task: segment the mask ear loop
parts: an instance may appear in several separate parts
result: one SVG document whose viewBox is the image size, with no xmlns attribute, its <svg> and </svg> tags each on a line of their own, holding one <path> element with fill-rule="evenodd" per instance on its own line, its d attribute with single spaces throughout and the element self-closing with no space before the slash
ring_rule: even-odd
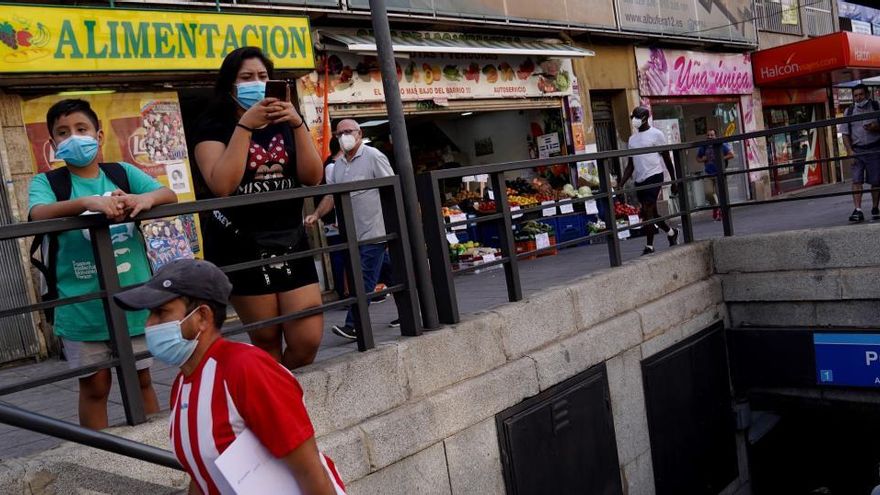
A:
<svg viewBox="0 0 880 495">
<path fill-rule="evenodd" d="M 180 320 L 179 325 L 182 330 L 182 325 L 184 321 L 185 321 L 198 311 L 201 307 L 206 306 L 204 305 L 200 305 L 195 308 L 188 314 L 182 319 Z M 197 341 L 203 331 L 199 330 L 197 334 L 192 338 L 194 339 L 187 339 L 185 340 Z"/>
</svg>

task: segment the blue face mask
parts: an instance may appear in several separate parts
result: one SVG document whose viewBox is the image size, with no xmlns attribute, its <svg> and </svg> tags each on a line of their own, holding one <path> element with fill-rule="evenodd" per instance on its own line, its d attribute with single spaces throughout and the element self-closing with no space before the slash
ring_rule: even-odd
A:
<svg viewBox="0 0 880 495">
<path fill-rule="evenodd" d="M 55 157 L 63 160 L 69 165 L 77 167 L 84 167 L 89 165 L 96 158 L 98 151 L 98 142 L 94 137 L 85 135 L 72 135 L 59 144 L 55 152 Z"/>
<path fill-rule="evenodd" d="M 181 366 L 192 356 L 198 344 L 198 335 L 192 340 L 188 340 L 183 337 L 181 327 L 182 323 L 196 312 L 200 308 L 196 308 L 181 320 L 171 321 L 145 327 L 145 336 L 148 349 L 156 359 L 173 366 Z"/>
<path fill-rule="evenodd" d="M 265 98 L 265 92 L 266 86 L 264 81 L 250 81 L 236 84 L 236 94 L 235 98 L 239 105 L 243 107 L 246 110 Z"/>
</svg>

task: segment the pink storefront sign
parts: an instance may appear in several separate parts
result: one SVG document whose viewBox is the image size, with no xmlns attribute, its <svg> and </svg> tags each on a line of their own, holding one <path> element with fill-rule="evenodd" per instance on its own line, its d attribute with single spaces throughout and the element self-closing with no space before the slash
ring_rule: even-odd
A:
<svg viewBox="0 0 880 495">
<path fill-rule="evenodd" d="M 751 94 L 754 90 L 751 60 L 748 53 L 738 54 L 701 52 L 655 48 L 635 48 L 635 55 L 638 68 L 639 88 L 642 96 L 719 95 L 736 95 Z"/>
</svg>

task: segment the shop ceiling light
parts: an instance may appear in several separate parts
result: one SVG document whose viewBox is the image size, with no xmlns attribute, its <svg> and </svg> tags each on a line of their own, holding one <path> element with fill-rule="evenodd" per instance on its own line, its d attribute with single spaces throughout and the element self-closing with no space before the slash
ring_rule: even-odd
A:
<svg viewBox="0 0 880 495">
<path fill-rule="evenodd" d="M 473 112 L 471 111 L 467 111 L 469 112 L 465 112 L 461 113 L 461 116 L 468 116 L 473 114 Z"/>
<path fill-rule="evenodd" d="M 64 91 L 57 94 L 63 96 L 77 96 L 88 95 L 107 94 L 111 94 L 116 92 L 116 90 L 110 89 L 103 89 L 99 90 L 78 90 Z"/>
</svg>

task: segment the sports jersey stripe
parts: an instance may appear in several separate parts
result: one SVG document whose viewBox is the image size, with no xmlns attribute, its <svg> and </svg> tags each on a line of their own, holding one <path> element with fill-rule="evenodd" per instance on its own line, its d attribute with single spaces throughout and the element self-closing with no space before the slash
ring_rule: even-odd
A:
<svg viewBox="0 0 880 495">
<path fill-rule="evenodd" d="M 332 460 L 323 454 L 319 452 L 320 459 L 331 480 L 337 495 L 346 495 L 342 481 Z"/>
<path fill-rule="evenodd" d="M 201 373 L 198 394 L 198 401 L 196 410 L 198 453 L 202 471 L 210 487 L 211 493 L 220 493 L 219 486 L 224 484 L 222 475 L 213 462 L 219 455 L 214 434 L 214 419 L 213 410 L 217 361 L 210 358 L 205 364 Z"/>
<path fill-rule="evenodd" d="M 229 392 L 226 382 L 223 382 L 224 389 L 228 412 L 229 417 L 228 421 L 232 428 L 235 437 L 237 438 L 246 428 L 244 420 L 239 413 Z"/>
<path fill-rule="evenodd" d="M 181 400 L 178 407 L 180 414 L 178 419 L 179 425 L 179 439 L 186 462 L 189 467 L 188 469 L 202 493 L 208 493 L 207 488 L 207 484 L 202 476 L 199 464 L 196 460 L 195 454 L 192 450 L 193 441 L 192 436 L 196 432 L 190 433 L 190 411 L 195 410 L 195 405 L 192 400 L 191 393 L 193 384 L 185 384 L 182 387 Z"/>
<path fill-rule="evenodd" d="M 181 442 L 181 435 L 179 429 L 180 419 L 179 421 L 180 411 L 179 405 L 183 388 L 181 379 L 179 383 L 178 382 L 177 390 L 172 407 L 171 421 L 170 430 L 172 450 L 175 456 L 184 468 L 184 469 L 188 471 L 190 470 L 190 466 L 187 460 L 183 454 L 183 450 Z"/>
</svg>

